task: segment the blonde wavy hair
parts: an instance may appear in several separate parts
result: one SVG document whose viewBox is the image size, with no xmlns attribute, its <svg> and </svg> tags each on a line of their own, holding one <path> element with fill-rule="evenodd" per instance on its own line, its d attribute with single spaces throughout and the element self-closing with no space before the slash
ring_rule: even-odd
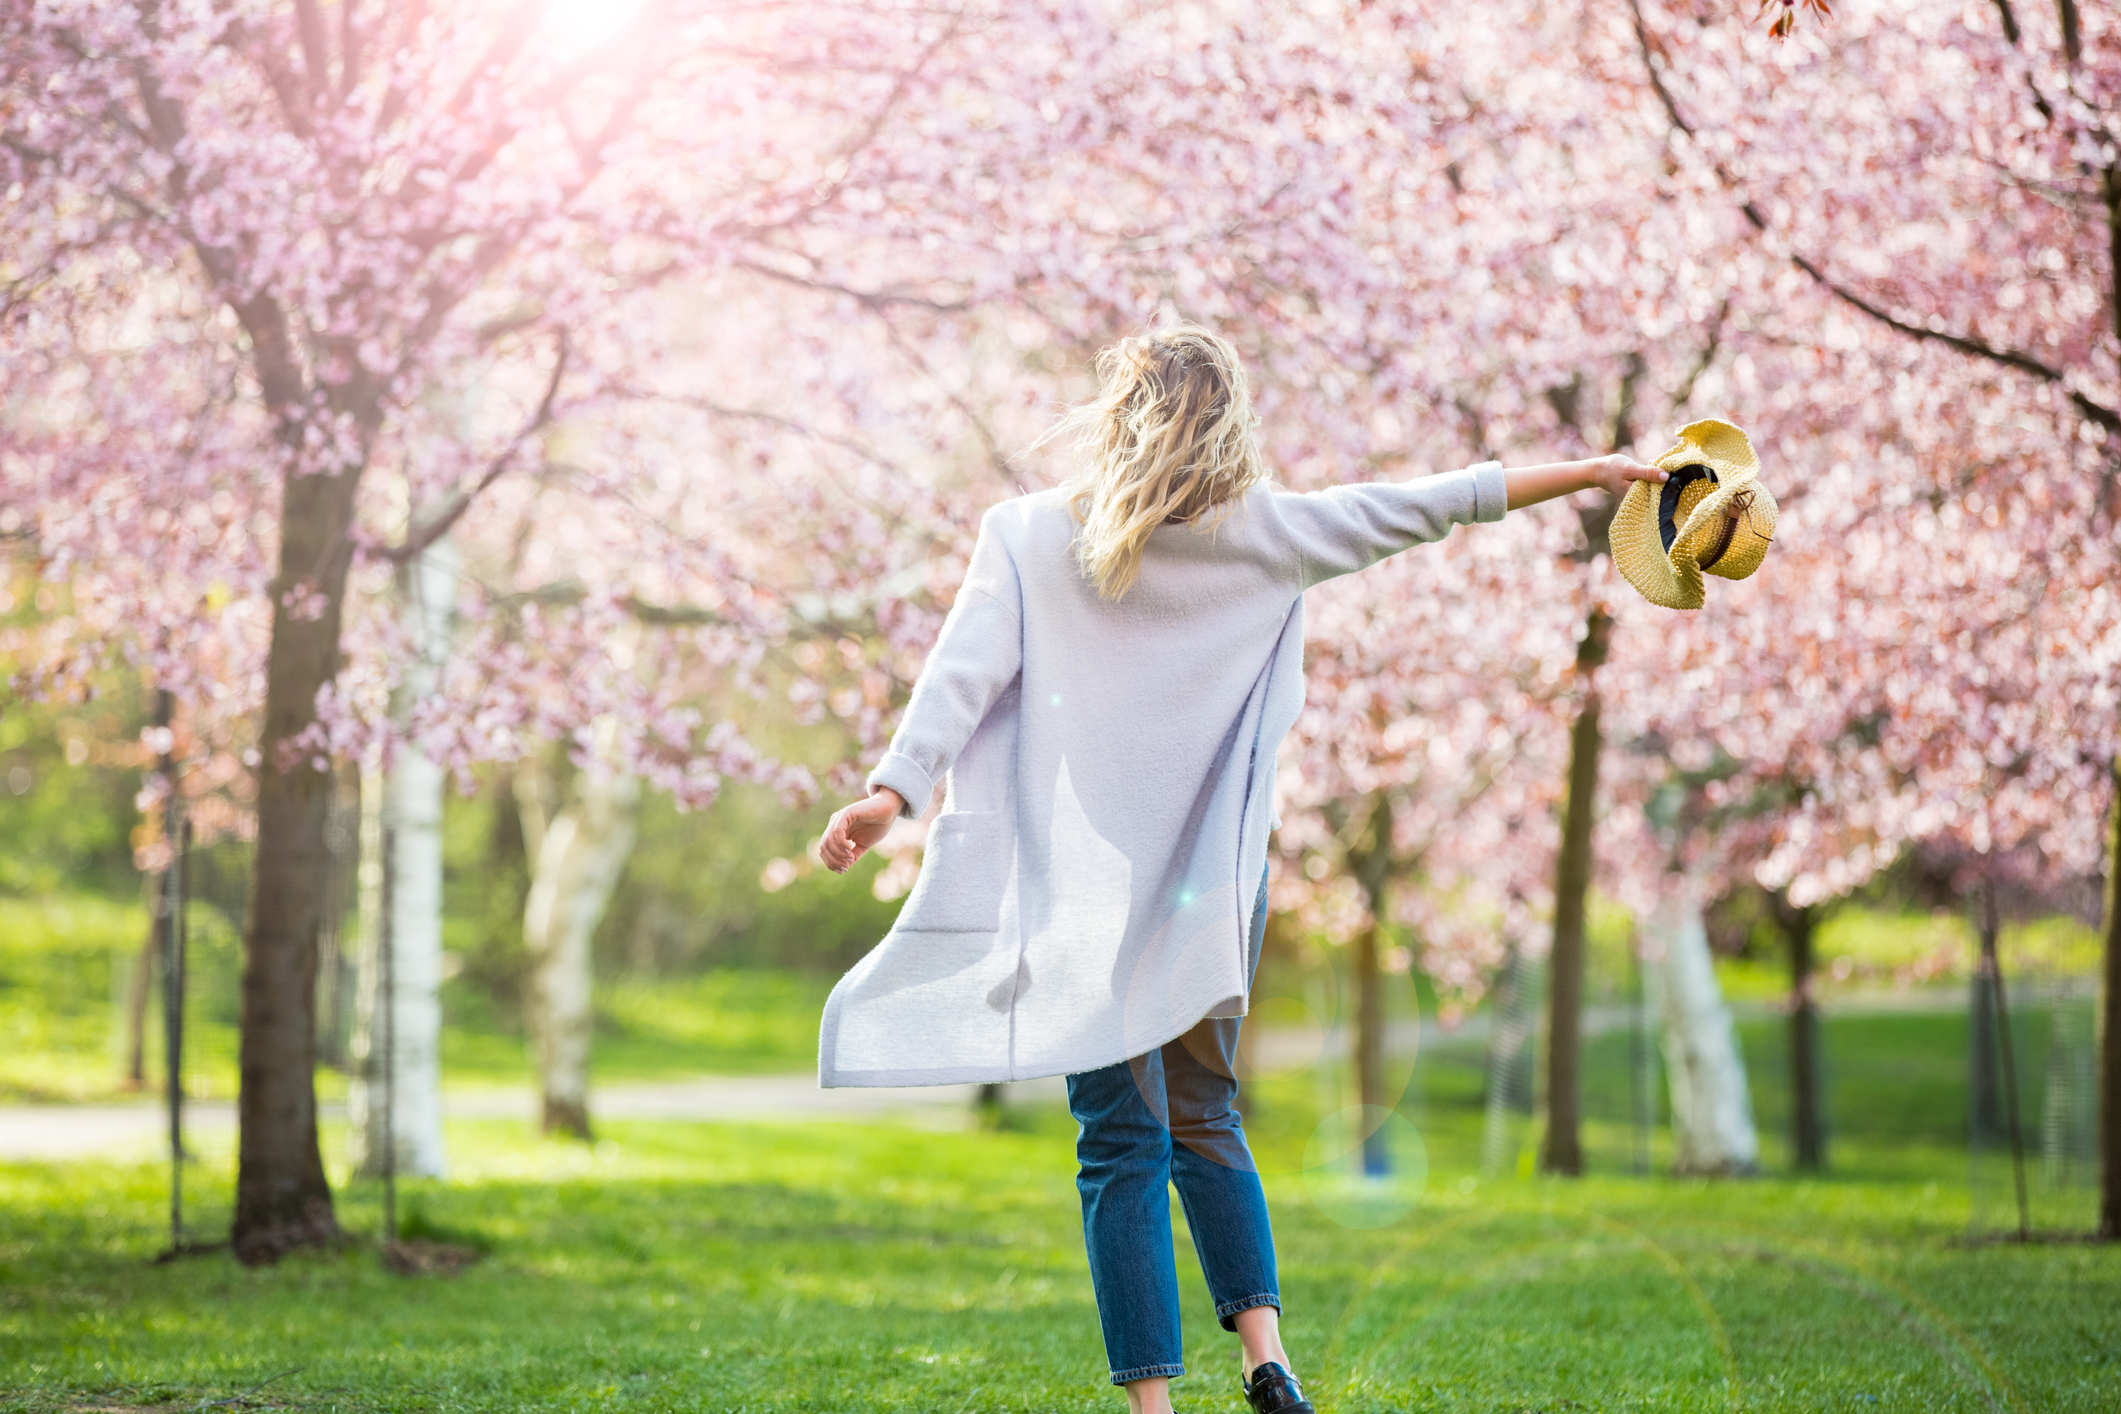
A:
<svg viewBox="0 0 2121 1414">
<path fill-rule="evenodd" d="M 1161 524 L 1182 521 L 1211 529 L 1245 491 L 1267 478 L 1255 435 L 1257 421 L 1241 359 L 1229 342 L 1199 326 L 1185 325 L 1124 339 L 1096 356 L 1099 395 L 1071 412 L 1049 436 L 1072 431 L 1077 470 L 1063 487 L 1081 529 L 1074 544 L 1079 566 L 1103 597 L 1118 600 L 1137 582 L 1147 537 Z"/>
</svg>

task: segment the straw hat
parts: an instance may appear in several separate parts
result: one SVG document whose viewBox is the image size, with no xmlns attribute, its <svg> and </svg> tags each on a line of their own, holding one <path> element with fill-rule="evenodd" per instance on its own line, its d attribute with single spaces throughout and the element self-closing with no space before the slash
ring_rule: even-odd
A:
<svg viewBox="0 0 2121 1414">
<path fill-rule="evenodd" d="M 1706 419 L 1679 430 L 1677 444 L 1654 462 L 1671 475 L 1664 483 L 1636 482 L 1630 486 L 1611 524 L 1609 538 L 1614 561 L 1627 580 L 1651 602 L 1667 608 L 1693 610 L 1705 605 L 1703 572 L 1734 580 L 1748 578 L 1763 561 L 1777 524 L 1777 503 L 1758 479 L 1759 464 L 1746 433 L 1729 423 Z"/>
</svg>

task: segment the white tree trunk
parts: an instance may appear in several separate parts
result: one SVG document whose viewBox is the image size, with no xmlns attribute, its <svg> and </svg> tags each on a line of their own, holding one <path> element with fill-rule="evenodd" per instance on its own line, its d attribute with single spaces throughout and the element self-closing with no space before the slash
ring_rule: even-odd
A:
<svg viewBox="0 0 2121 1414">
<path fill-rule="evenodd" d="M 1743 1062 L 1730 1013 L 1713 968 L 1698 886 L 1687 879 L 1674 881 L 1671 889 L 1643 925 L 1646 960 L 1656 981 L 1671 1099 L 1675 1173 L 1714 1175 L 1750 1174 L 1758 1169 L 1758 1145 Z"/>
<path fill-rule="evenodd" d="M 395 752 L 387 773 L 370 773 L 363 783 L 361 868 L 362 968 L 349 1104 L 350 1148 L 358 1172 L 380 1174 L 386 1144 L 382 944 L 389 939 L 391 1094 L 388 1128 L 398 1175 L 441 1176 L 445 1171 L 439 1065 L 442 965 L 442 827 L 444 771 L 408 743 Z M 402 575 L 398 586 L 412 651 L 393 706 L 400 723 L 416 702 L 433 693 L 450 645 L 461 557 L 446 537 L 427 549 Z M 389 887 L 384 889 L 384 828 L 390 832 Z M 390 926 L 382 927 L 386 893 Z"/>
<path fill-rule="evenodd" d="M 547 818 L 548 783 L 531 778 L 518 786 L 532 858 L 532 878 L 525 911 L 525 942 L 532 962 L 525 1017 L 541 1091 L 542 1129 L 589 1137 L 588 1074 L 592 1032 L 591 943 L 633 846 L 640 789 L 639 779 L 608 764 L 614 728 L 606 721 L 596 732 L 599 760 L 576 772 L 565 803 Z"/>
</svg>

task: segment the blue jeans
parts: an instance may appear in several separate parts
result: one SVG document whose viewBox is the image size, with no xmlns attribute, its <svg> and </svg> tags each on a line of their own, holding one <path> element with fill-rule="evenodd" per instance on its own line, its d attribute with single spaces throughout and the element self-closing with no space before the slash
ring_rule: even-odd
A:
<svg viewBox="0 0 2121 1414">
<path fill-rule="evenodd" d="M 1204 1019 L 1185 1035 L 1144 1056 L 1067 1077 L 1070 1108 L 1078 1124 L 1079 1187 L 1093 1285 L 1113 1384 L 1185 1373 L 1168 1186 L 1175 1185 L 1223 1329 L 1233 1330 L 1236 1313 L 1260 1306 L 1280 1307 L 1273 1242 L 1263 1190 L 1233 1103 L 1238 1088 L 1233 1065 L 1240 1020 Z M 1248 966 L 1256 972 L 1266 918 L 1266 885 L 1263 877 L 1251 928 Z"/>
</svg>

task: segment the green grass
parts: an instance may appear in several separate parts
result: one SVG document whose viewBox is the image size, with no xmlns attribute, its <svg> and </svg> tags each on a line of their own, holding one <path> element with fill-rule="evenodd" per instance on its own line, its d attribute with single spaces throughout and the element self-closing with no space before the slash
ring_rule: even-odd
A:
<svg viewBox="0 0 2121 1414">
<path fill-rule="evenodd" d="M 139 901 L 74 894 L 32 900 L 0 896 L 0 1052 L 0 1100 L 99 1100 L 122 1094 L 123 1002 L 147 926 Z M 817 1021 L 833 977 L 829 972 L 726 968 L 676 977 L 600 977 L 593 1069 L 599 1081 L 647 1080 L 700 1074 L 800 1071 L 814 1064 Z M 1874 986 L 1897 979 L 1962 980 L 1967 929 L 1956 917 L 1883 913 L 1851 907 L 1838 911 L 1821 930 L 1824 1005 L 1835 1006 L 1834 968 L 1845 961 L 1847 986 Z M 187 1009 L 188 1089 L 198 1096 L 228 1097 L 234 1093 L 240 941 L 232 920 L 201 902 L 190 910 L 191 993 Z M 443 1065 L 448 1084 L 525 1084 L 531 1074 L 518 1018 L 462 977 L 444 985 Z M 2013 977 L 2091 974 L 2097 941 L 2081 924 L 2058 917 L 2006 930 L 2004 954 Z M 1354 1004 L 1330 968 L 1303 973 L 1284 959 L 1269 959 L 1261 989 L 1318 1004 L 1325 1021 L 1346 1017 Z M 1742 959 L 1721 961 L 1718 970 L 1733 1001 L 1773 1001 L 1787 988 L 1778 962 Z M 1604 910 L 1592 990 L 1607 1003 L 1618 1001 L 1625 972 L 1625 918 Z M 147 1018 L 148 1084 L 160 1086 L 161 1023 L 158 993 Z M 1397 977 L 1386 988 L 1389 1013 L 1409 1014 L 1416 989 Z M 344 1093 L 343 1077 L 323 1067 L 318 1088 L 328 1098 Z M 1422 1007 L 1433 1015 L 1435 997 L 1421 982 Z"/>
<path fill-rule="evenodd" d="M 1839 992 L 1938 984 L 1964 984 L 1971 975 L 1977 949 L 1975 931 L 1966 915 L 1949 912 L 1890 911 L 1846 903 L 1825 917 L 1815 936 L 1818 995 L 1830 1006 Z M 2100 941 L 2097 931 L 2074 918 L 2058 915 L 2005 924 L 1997 944 L 2008 977 L 2018 982 L 2040 979 L 2094 977 L 2099 969 Z M 1774 1002 L 1786 997 L 1789 985 L 1787 964 L 1778 946 L 1764 955 L 1719 960 L 1718 973 L 1728 997 L 1734 1001 Z"/>
<path fill-rule="evenodd" d="M 0 1037 L 0 1098 L 83 1099 L 111 1092 L 121 1080 L 119 1002 L 133 957 L 139 950 L 147 927 L 144 909 L 85 895 L 30 901 L 0 898 Z"/>
<path fill-rule="evenodd" d="M 782 971 L 723 969 L 688 977 L 599 979 L 596 990 L 597 1029 L 592 1069 L 599 1083 L 665 1078 L 702 1073 L 738 1074 L 800 1071 L 816 1065 L 818 1024 L 834 977 Z M 469 988 L 452 988 L 444 1006 L 456 1019 L 444 1030 L 443 1057 L 446 1083 L 529 1083 L 531 1073 L 520 1029 Z"/>
<path fill-rule="evenodd" d="M 242 1395 L 283 1407 L 356 1410 L 1111 1410 L 1122 1406 L 1107 1387 L 1079 1234 L 1067 1126 L 1049 1114 L 1020 1134 L 936 1134 L 881 1127 L 612 1124 L 596 1148 L 538 1143 L 511 1126 L 456 1125 L 457 1176 L 414 1190 L 425 1223 L 480 1238 L 492 1255 L 455 1279 L 392 1277 L 365 1245 L 250 1272 L 217 1254 L 158 1267 L 146 1261 L 162 1240 L 160 1171 L 84 1165 L 0 1167 L 0 1409 L 193 1406 Z M 1439 1163 L 1411 1212 L 1386 1227 L 1358 1230 L 1333 1219 L 1333 1190 L 1295 1173 L 1270 1175 L 1290 1347 L 1325 1410 L 1653 1409 L 2109 1411 L 2121 1382 L 2121 1250 L 2070 1246 L 2025 1249 L 1960 1245 L 1964 1199 L 1946 1183 L 1484 1180 Z M 1237 1411 L 1231 1340 L 1217 1328 L 1179 1225 L 1189 1376 L 1176 1386 L 1181 1409 Z M 367 1184 L 341 1197 L 348 1227 L 373 1232 L 377 1195 Z"/>
<path fill-rule="evenodd" d="M 0 1086 L 0 1102 L 98 1100 L 124 1095 L 123 1003 L 147 927 L 144 907 L 83 894 L 31 900 L 0 897 Z M 708 1074 L 803 1070 L 814 1064 L 817 1024 L 832 977 L 814 973 L 726 969 L 686 977 L 599 979 L 593 1069 L 601 1082 Z M 240 939 L 230 920 L 203 904 L 190 910 L 189 958 L 193 976 L 186 1011 L 187 1090 L 198 1097 L 230 1097 L 235 1093 Z M 465 981 L 445 985 L 445 1084 L 527 1084 L 532 1074 L 519 1024 Z M 145 1018 L 148 1085 L 162 1084 L 162 1020 L 157 989 Z M 344 1095 L 344 1078 L 328 1067 L 319 1067 L 319 1092 L 328 1098 Z"/>
<path fill-rule="evenodd" d="M 335 1171 L 350 1247 L 252 1272 L 217 1254 L 152 1266 L 167 1233 L 163 1169 L 104 1163 L 0 1165 L 0 1411 L 238 1407 L 365 1410 L 1113 1410 L 1081 1246 L 1067 1115 L 1027 1106 L 1002 1133 L 939 1133 L 880 1126 L 602 1123 L 595 1147 L 539 1141 L 514 1123 L 453 1123 L 450 1180 L 406 1186 L 407 1229 L 472 1241 L 489 1255 L 457 1278 L 396 1278 L 377 1262 L 378 1192 Z M 1834 1170 L 1827 1178 L 1786 1177 L 1786 1029 L 1773 1019 L 1740 1024 L 1768 1177 L 1723 1184 L 1628 1176 L 1634 1145 L 1627 1034 L 1593 1037 L 1584 1052 L 1586 1181 L 1531 1178 L 1532 1123 L 1517 1120 L 1503 1176 L 1482 1175 L 1481 1048 L 1444 1043 L 1393 1072 L 1395 1181 L 1352 1185 L 1321 1150 L 1347 1079 L 1331 1062 L 1248 1086 L 1248 1119 L 1275 1213 L 1290 1345 L 1323 1410 L 2098 1410 L 2121 1405 L 2121 1250 L 2064 1244 L 2026 1248 L 1968 1243 L 1968 1226 L 1996 1227 L 1995 1189 L 1968 1183 L 1964 1014 L 1828 1014 L 1824 1038 Z M 0 903 L 0 1090 L 57 1099 L 113 1079 L 113 988 L 143 926 L 137 908 L 83 901 Z M 786 973 L 718 972 L 687 980 L 606 984 L 595 1063 L 601 1080 L 807 1067 L 826 979 Z M 1230 1339 L 1218 1330 L 1178 1223 L 1190 1377 L 1177 1386 L 1180 1409 L 1237 1411 Z M 515 1082 L 527 1073 L 512 1027 L 457 984 L 444 1064 L 455 1082 Z M 194 1235 L 226 1231 L 231 1174 L 210 1150 L 188 1183 Z M 2017 1019 L 2025 1112 L 2038 1124 L 2051 1013 L 2029 1006 Z M 191 1019 L 209 1087 L 233 1021 L 226 999 L 206 988 Z M 2089 1195 L 2040 1185 L 2036 1222 L 2081 1225 Z M 205 924 L 194 935 L 203 968 L 232 967 L 234 936 Z M 1333 1013 L 1330 979 L 1298 980 Z M 1665 1159 L 1661 1082 L 1652 1162 Z"/>
<path fill-rule="evenodd" d="M 513 1123 L 452 1124 L 450 1180 L 407 1186 L 408 1227 L 473 1241 L 490 1255 L 454 1279 L 389 1276 L 367 1243 L 253 1272 L 218 1254 L 151 1266 L 166 1237 L 164 1175 L 157 1166 L 0 1165 L 0 1410 L 178 1408 L 224 1399 L 315 1410 L 1113 1410 L 1080 1239 L 1068 1116 L 1026 1106 L 1002 1133 L 941 1133 L 880 1126 L 603 1123 L 596 1146 L 541 1142 Z M 1481 1176 L 1478 1049 L 1438 1046 L 1400 1076 L 1393 1182 L 1355 1185 L 1318 1153 L 1324 1112 L 1339 1105 L 1346 1079 L 1331 1066 L 1269 1079 L 1248 1091 L 1249 1118 L 1275 1217 L 1290 1346 L 1323 1410 L 2113 1410 L 2121 1383 L 2121 1248 L 1970 1244 L 1961 1018 L 1887 1015 L 1828 1022 L 1835 1171 L 1823 1179 L 1782 1176 L 1776 1026 L 1744 1026 L 1770 1176 L 1726 1183 L 1631 1177 L 1626 1036 L 1597 1037 L 1585 1051 L 1589 1179 Z M 1180 1409 L 1238 1412 L 1231 1342 L 1217 1327 L 1178 1222 L 1190 1376 L 1176 1386 Z M 197 1233 L 226 1230 L 230 1175 L 209 1163 L 190 1182 Z M 378 1231 L 378 1191 L 364 1182 L 340 1190 L 340 1220 L 356 1235 Z"/>
</svg>

